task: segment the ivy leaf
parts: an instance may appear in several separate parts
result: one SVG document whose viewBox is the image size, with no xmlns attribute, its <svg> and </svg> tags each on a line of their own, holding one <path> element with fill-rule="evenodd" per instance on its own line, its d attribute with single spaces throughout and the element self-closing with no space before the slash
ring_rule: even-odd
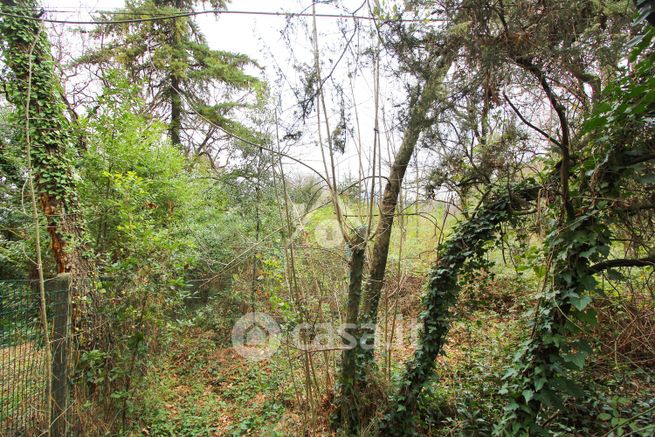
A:
<svg viewBox="0 0 655 437">
<path fill-rule="evenodd" d="M 535 389 L 536 391 L 540 391 L 544 386 L 547 381 L 548 380 L 544 377 L 543 376 L 535 378 Z"/>
<path fill-rule="evenodd" d="M 582 369 L 584 366 L 584 362 L 586 358 L 587 354 L 585 351 L 577 351 L 577 352 L 564 355 L 563 357 L 565 361 L 572 364 L 579 369 Z"/>
<path fill-rule="evenodd" d="M 584 127 L 583 128 L 584 132 L 589 132 L 596 128 L 607 125 L 608 121 L 607 117 L 603 116 L 598 116 L 591 118 L 584 123 Z"/>
<path fill-rule="evenodd" d="M 592 255 L 597 251 L 597 247 L 593 246 L 588 249 L 580 253 L 580 256 L 585 258 L 589 258 Z"/>
<path fill-rule="evenodd" d="M 580 311 L 584 310 L 592 300 L 591 296 L 586 295 L 585 296 L 581 296 L 576 298 L 572 298 L 571 300 L 571 304 L 573 305 Z"/>
<path fill-rule="evenodd" d="M 589 275 L 590 276 L 585 276 L 580 279 L 580 282 L 585 289 L 587 290 L 591 290 L 595 289 L 597 285 L 597 281 L 596 280 L 593 276 Z"/>
<path fill-rule="evenodd" d="M 611 419 L 612 417 L 610 414 L 606 413 L 601 413 L 596 417 L 600 420 L 603 421 L 607 421 Z"/>
<path fill-rule="evenodd" d="M 598 322 L 596 316 L 596 311 L 592 308 L 590 308 L 585 311 L 580 311 L 575 314 L 575 318 L 583 323 L 591 326 L 595 326 Z"/>
</svg>

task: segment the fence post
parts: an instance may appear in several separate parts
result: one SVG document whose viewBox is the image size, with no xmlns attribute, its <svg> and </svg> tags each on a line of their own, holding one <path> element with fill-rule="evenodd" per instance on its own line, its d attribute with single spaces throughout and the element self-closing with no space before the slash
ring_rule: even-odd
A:
<svg viewBox="0 0 655 437">
<path fill-rule="evenodd" d="M 50 404 L 52 414 L 51 437 L 65 437 L 68 432 L 68 426 L 66 414 L 69 403 L 68 362 L 68 351 L 69 341 L 68 337 L 70 324 L 70 274 L 62 273 L 47 283 L 49 287 L 49 293 L 51 298 L 53 315 L 52 358 L 52 397 Z"/>
</svg>

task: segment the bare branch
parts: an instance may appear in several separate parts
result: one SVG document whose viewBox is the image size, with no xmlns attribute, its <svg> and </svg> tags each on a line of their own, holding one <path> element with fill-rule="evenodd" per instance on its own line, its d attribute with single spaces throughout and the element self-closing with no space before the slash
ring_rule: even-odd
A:
<svg viewBox="0 0 655 437">
<path fill-rule="evenodd" d="M 607 269 L 619 267 L 642 267 L 655 266 L 655 256 L 650 256 L 645 258 L 635 259 L 616 259 L 600 262 L 590 267 L 591 272 L 600 272 Z"/>
</svg>

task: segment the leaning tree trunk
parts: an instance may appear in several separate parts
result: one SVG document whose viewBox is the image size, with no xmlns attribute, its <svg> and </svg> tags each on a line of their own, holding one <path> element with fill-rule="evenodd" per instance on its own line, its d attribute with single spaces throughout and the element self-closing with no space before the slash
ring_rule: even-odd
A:
<svg viewBox="0 0 655 437">
<path fill-rule="evenodd" d="M 432 122 L 431 110 L 439 100 L 443 80 L 454 59 L 455 50 L 445 50 L 446 55 L 442 56 L 418 95 L 411 104 L 409 118 L 401 146 L 394 159 L 384 193 L 379 205 L 380 218 L 374 234 L 374 241 L 369 263 L 369 273 L 364 289 L 362 300 L 362 305 L 359 323 L 366 326 L 365 336 L 367 343 L 362 353 L 364 366 L 373 366 L 373 344 L 379 303 L 381 296 L 387 265 L 391 235 L 396 208 L 404 177 L 410 160 L 416 148 L 420 135 Z"/>
<path fill-rule="evenodd" d="M 459 289 L 458 280 L 458 273 L 469 259 L 482 257 L 486 251 L 485 243 L 494 238 L 499 230 L 501 224 L 513 220 L 515 212 L 537 197 L 540 188 L 531 184 L 520 184 L 484 203 L 481 208 L 469 219 L 458 226 L 450 239 L 439 248 L 438 259 L 429 276 L 426 294 L 423 299 L 424 310 L 420 321 L 422 325 L 418 345 L 413 358 L 408 362 L 398 390 L 389 405 L 390 410 L 380 425 L 380 432 L 384 435 L 405 435 L 414 433 L 412 423 L 419 395 L 424 385 L 433 372 L 435 360 L 444 347 L 450 325 L 450 309 L 456 303 Z"/>
<path fill-rule="evenodd" d="M 349 398 L 337 399 L 339 406 L 340 423 L 347 425 L 349 433 L 364 426 L 373 414 L 375 402 L 367 398 L 374 397 L 371 384 L 375 368 L 374 351 L 374 342 L 378 309 L 386 271 L 393 222 L 404 177 L 410 160 L 414 153 L 420 136 L 432 123 L 436 106 L 443 92 L 442 83 L 456 56 L 458 39 L 449 37 L 434 66 L 428 71 L 426 80 L 411 99 L 409 117 L 401 146 L 394 159 L 384 193 L 379 205 L 380 218 L 375 229 L 373 247 L 370 255 L 368 276 L 361 295 L 361 299 L 356 302 L 351 300 L 355 295 L 351 293 L 348 306 L 354 308 L 350 322 L 358 326 L 351 333 L 355 338 L 355 346 L 344 353 L 344 369 L 347 373 L 342 375 L 351 389 Z"/>
<path fill-rule="evenodd" d="M 351 245 L 352 254 L 350 270 L 351 278 L 348 299 L 348 308 L 347 323 L 356 327 L 345 333 L 353 338 L 354 345 L 344 351 L 342 365 L 342 378 L 336 414 L 339 424 L 345 427 L 345 431 L 352 433 L 366 421 L 366 417 L 362 417 L 362 405 L 367 402 L 364 398 L 371 393 L 366 393 L 370 380 L 370 372 L 374 365 L 373 344 L 378 307 L 386 269 L 391 233 L 400 191 L 406 170 L 421 133 L 430 123 L 430 110 L 439 95 L 441 81 L 452 61 L 449 57 L 442 59 L 438 69 L 433 73 L 410 105 L 410 116 L 401 147 L 395 157 L 379 208 L 380 218 L 375 231 L 375 240 L 369 266 L 369 275 L 363 294 L 361 290 L 362 280 L 360 267 L 364 263 L 364 243 Z"/>
</svg>

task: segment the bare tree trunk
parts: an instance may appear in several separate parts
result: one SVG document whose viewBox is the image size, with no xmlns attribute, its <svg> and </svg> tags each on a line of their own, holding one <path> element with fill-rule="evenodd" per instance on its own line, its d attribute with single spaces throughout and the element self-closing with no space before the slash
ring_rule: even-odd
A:
<svg viewBox="0 0 655 437">
<path fill-rule="evenodd" d="M 360 322 L 368 326 L 367 341 L 373 343 L 377 318 L 377 313 L 385 276 L 391 235 L 396 208 L 403 181 L 408 165 L 417 145 L 420 135 L 431 123 L 431 109 L 439 99 L 441 84 L 453 60 L 453 51 L 449 51 L 447 55 L 442 57 L 415 99 L 411 104 L 409 118 L 401 146 L 395 156 L 379 207 L 380 213 L 380 218 L 374 234 L 374 242 L 369 264 L 369 275 L 364 288 Z M 372 344 L 367 344 L 364 353 L 365 360 L 371 364 L 373 360 L 373 349 Z"/>
<path fill-rule="evenodd" d="M 375 409 L 375 384 L 370 374 L 374 367 L 374 339 L 378 308 L 384 279 L 395 212 L 404 176 L 421 134 L 431 123 L 431 109 L 439 99 L 441 83 L 454 57 L 450 54 L 441 58 L 437 66 L 417 94 L 410 103 L 410 116 L 401 146 L 395 157 L 379 208 L 381 215 L 374 234 L 374 244 L 371 256 L 369 277 L 361 297 L 361 267 L 363 267 L 365 242 L 357 243 L 357 239 L 349 238 L 352 255 L 350 269 L 350 284 L 348 298 L 348 311 L 347 322 L 353 331 L 345 333 L 348 340 L 355 343 L 353 347 L 349 347 L 343 354 L 340 396 L 337 400 L 337 418 L 345 431 L 352 434 L 365 425 Z"/>
<path fill-rule="evenodd" d="M 181 144 L 182 112 L 183 112 L 181 91 L 181 81 L 176 66 L 169 66 L 170 70 L 170 87 L 169 94 L 171 109 L 171 117 L 169 127 L 169 133 L 170 139 L 173 145 L 181 148 Z M 185 61 L 181 58 L 181 38 L 180 31 L 177 25 L 177 19 L 172 21 L 173 27 L 171 37 L 171 43 L 173 50 L 172 58 L 176 63 Z M 177 9 L 182 9 L 182 2 L 178 0 L 174 3 Z"/>
<path fill-rule="evenodd" d="M 170 94 L 171 116 L 169 127 L 169 134 L 171 142 L 174 146 L 181 148 L 181 124 L 182 104 L 179 87 L 180 83 L 176 75 L 173 72 L 170 79 L 171 85 Z"/>
</svg>

